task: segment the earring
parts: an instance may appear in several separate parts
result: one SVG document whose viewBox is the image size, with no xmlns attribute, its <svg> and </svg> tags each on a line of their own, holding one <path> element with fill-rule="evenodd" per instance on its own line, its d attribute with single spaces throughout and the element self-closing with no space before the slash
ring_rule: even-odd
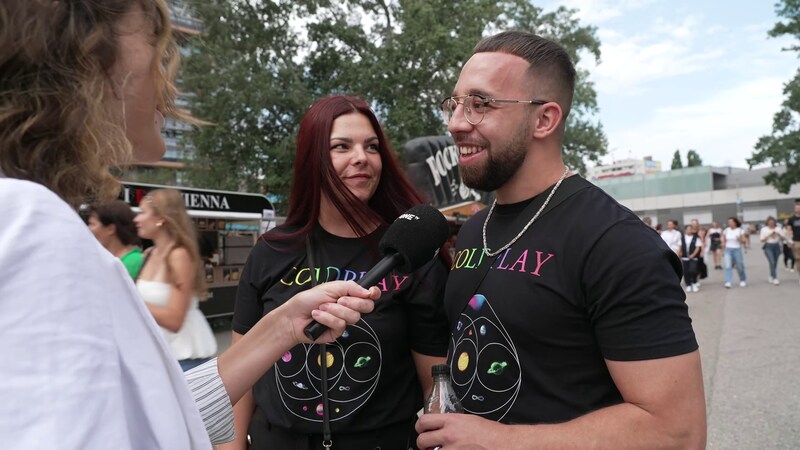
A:
<svg viewBox="0 0 800 450">
<path fill-rule="evenodd" d="M 156 223 L 157 228 L 158 227 L 162 227 L 163 226 L 163 222 L 160 222 Z"/>
</svg>

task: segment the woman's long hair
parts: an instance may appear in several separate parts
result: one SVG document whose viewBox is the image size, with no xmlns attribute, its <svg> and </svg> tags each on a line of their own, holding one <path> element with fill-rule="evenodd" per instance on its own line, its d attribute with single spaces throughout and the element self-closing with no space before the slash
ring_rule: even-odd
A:
<svg viewBox="0 0 800 450">
<path fill-rule="evenodd" d="M 72 205 L 115 198 L 120 186 L 109 171 L 110 166 L 130 162 L 132 158 L 131 143 L 126 139 L 124 126 L 106 106 L 108 96 L 118 94 L 110 75 L 120 52 L 118 23 L 133 9 L 139 7 L 153 24 L 156 50 L 162 57 L 162 64 L 157 65 L 159 107 L 166 116 L 185 119 L 173 103 L 177 92 L 173 82 L 179 62 L 179 54 L 172 36 L 168 10 L 163 0 L 3 0 L 0 4 L 0 170 L 10 177 L 29 180 L 46 186 Z"/>
<path fill-rule="evenodd" d="M 188 251 L 195 267 L 195 291 L 200 298 L 204 298 L 206 291 L 204 268 L 199 252 L 198 240 L 194 225 L 185 208 L 183 197 L 176 189 L 158 189 L 150 192 L 143 199 L 152 209 L 154 214 L 163 219 L 162 229 L 169 235 L 173 242 L 170 247 L 164 250 L 166 260 L 171 251 L 177 248 L 183 248 Z M 170 280 L 175 280 L 169 264 L 167 265 L 168 273 Z"/>
<path fill-rule="evenodd" d="M 412 185 L 403 171 L 375 114 L 364 100 L 355 97 L 338 95 L 322 98 L 313 104 L 301 120 L 297 140 L 293 179 L 285 228 L 286 232 L 270 232 L 265 235 L 266 240 L 294 240 L 307 234 L 318 221 L 322 194 L 326 196 L 347 222 L 351 229 L 359 236 L 367 235 L 364 223 L 390 223 L 411 207 L 425 202 L 423 198 Z M 353 195 L 337 174 L 330 157 L 330 139 L 333 123 L 340 116 L 354 112 L 365 116 L 370 122 L 378 138 L 382 167 L 379 183 L 374 195 L 366 204 Z"/>
</svg>

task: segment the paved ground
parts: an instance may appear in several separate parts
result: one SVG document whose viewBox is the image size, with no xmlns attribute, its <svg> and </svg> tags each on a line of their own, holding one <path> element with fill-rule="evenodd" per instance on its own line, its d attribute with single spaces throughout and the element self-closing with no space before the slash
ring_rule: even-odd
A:
<svg viewBox="0 0 800 450">
<path fill-rule="evenodd" d="M 686 294 L 701 350 L 707 403 L 709 449 L 800 449 L 800 286 L 798 274 L 784 271 L 781 259 L 778 271 L 781 286 L 768 285 L 768 264 L 759 244 L 754 240 L 751 249 L 745 256 L 748 284 L 745 288 L 738 288 L 738 278 L 734 274 L 734 288 L 728 289 L 723 288 L 723 271 L 713 271 L 701 287 L 701 292 Z"/>
<path fill-rule="evenodd" d="M 723 288 L 723 272 L 711 270 L 709 278 L 703 281 L 700 293 L 687 293 L 687 301 L 701 351 L 708 412 L 708 449 L 721 450 L 800 449 L 800 286 L 798 274 L 784 271 L 779 260 L 779 277 L 782 283 L 778 286 L 768 284 L 768 268 L 766 259 L 755 239 L 752 248 L 745 256 L 748 284 L 745 288 L 738 287 L 738 279 L 734 273 L 735 287 L 728 289 Z M 217 329 L 221 352 L 230 345 L 230 329 Z"/>
</svg>

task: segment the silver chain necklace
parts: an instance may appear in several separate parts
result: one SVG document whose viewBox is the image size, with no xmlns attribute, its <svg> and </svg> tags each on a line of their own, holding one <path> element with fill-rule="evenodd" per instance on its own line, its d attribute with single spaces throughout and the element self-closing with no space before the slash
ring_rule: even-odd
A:
<svg viewBox="0 0 800 450">
<path fill-rule="evenodd" d="M 554 194 L 568 174 L 570 169 L 566 166 L 564 172 L 551 191 L 542 205 L 533 217 L 513 239 L 498 250 L 494 252 L 490 252 L 487 241 L 487 226 L 497 202 L 495 199 L 488 213 L 483 225 L 482 234 L 484 251 L 487 256 L 493 257 L 501 253 L 515 243 L 537 219 L 548 204 Z"/>
</svg>

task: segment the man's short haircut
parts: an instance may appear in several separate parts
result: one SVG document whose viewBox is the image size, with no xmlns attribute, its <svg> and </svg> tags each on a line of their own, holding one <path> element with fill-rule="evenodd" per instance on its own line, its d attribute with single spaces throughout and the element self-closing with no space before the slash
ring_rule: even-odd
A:
<svg viewBox="0 0 800 450">
<path fill-rule="evenodd" d="M 136 215 L 131 209 L 129 205 L 119 199 L 106 202 L 98 203 L 90 205 L 85 212 L 87 218 L 93 214 L 97 217 L 98 221 L 104 226 L 115 225 L 117 237 L 123 245 L 139 245 L 139 239 L 134 219 Z"/>
<path fill-rule="evenodd" d="M 557 99 L 545 98 L 545 100 L 558 101 L 563 111 L 565 121 L 571 107 L 575 87 L 576 71 L 574 65 L 565 49 L 557 43 L 546 38 L 525 31 L 506 31 L 482 39 L 473 50 L 473 54 L 485 52 L 494 52 L 507 53 L 522 58 L 530 64 L 528 74 L 538 85 L 545 85 L 543 94 L 559 96 Z"/>
</svg>

